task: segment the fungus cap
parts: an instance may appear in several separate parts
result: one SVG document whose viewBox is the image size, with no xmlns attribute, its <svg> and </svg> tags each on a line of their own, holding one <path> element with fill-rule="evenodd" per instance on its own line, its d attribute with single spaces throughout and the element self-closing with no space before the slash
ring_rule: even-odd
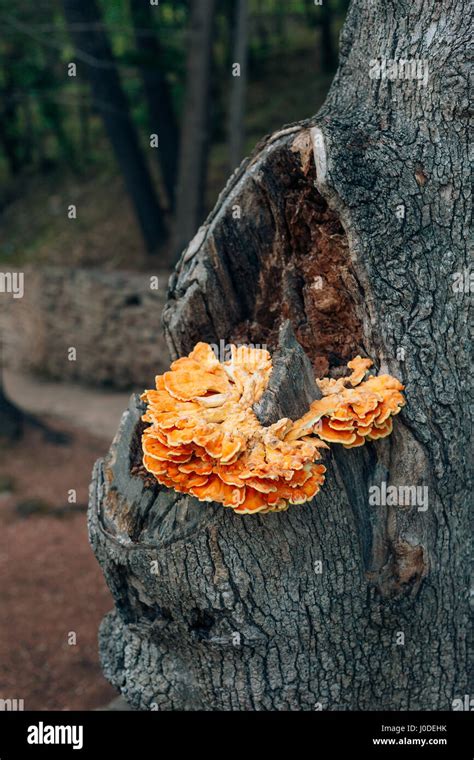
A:
<svg viewBox="0 0 474 760">
<path fill-rule="evenodd" d="M 156 387 L 141 394 L 147 406 L 142 419 L 149 424 L 142 436 L 143 464 L 158 482 L 181 493 L 189 493 L 202 502 L 218 502 L 240 514 L 278 512 L 313 499 L 324 482 L 325 466 L 319 463 L 320 451 L 328 448 L 327 443 L 340 443 L 349 448 L 360 446 L 370 439 L 376 440 L 390 434 L 393 416 L 398 413 L 404 402 L 399 381 L 387 375 L 364 379 L 372 360 L 358 356 L 347 364 L 352 373 L 340 379 L 323 378 L 317 381 L 324 397 L 313 402 L 305 416 L 294 422 L 284 417 L 269 427 L 262 426 L 252 408 L 267 388 L 272 368 L 271 355 L 265 350 L 242 346 L 231 346 L 231 359 L 220 363 L 209 344 L 198 343 L 190 354 L 173 362 L 168 372 L 156 377 Z"/>
</svg>

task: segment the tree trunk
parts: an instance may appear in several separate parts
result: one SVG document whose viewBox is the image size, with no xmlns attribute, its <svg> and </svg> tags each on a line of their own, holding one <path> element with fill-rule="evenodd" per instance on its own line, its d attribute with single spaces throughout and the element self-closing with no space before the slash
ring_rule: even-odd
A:
<svg viewBox="0 0 474 760">
<path fill-rule="evenodd" d="M 22 167 L 21 152 L 21 134 L 18 116 L 18 104 L 16 96 L 16 85 L 13 73 L 16 61 L 14 53 L 6 57 L 2 79 L 3 79 L 3 85 L 0 91 L 0 100 L 1 104 L 0 117 L 0 141 L 8 166 L 11 176 L 15 177 Z"/>
<path fill-rule="evenodd" d="M 258 39 L 258 46 L 260 54 L 264 57 L 266 57 L 270 51 L 269 32 L 267 25 L 267 16 L 264 8 L 264 4 L 263 0 L 257 0 L 257 4 L 256 13 L 251 15 L 254 19 L 256 35 Z"/>
<path fill-rule="evenodd" d="M 81 92 L 79 95 L 78 111 L 79 131 L 80 136 L 79 140 L 80 144 L 80 149 L 85 161 L 90 154 L 91 146 L 91 126 L 90 122 L 91 114 L 91 108 L 86 93 Z"/>
<path fill-rule="evenodd" d="M 131 0 L 131 12 L 134 28 L 137 49 L 141 56 L 141 73 L 148 111 L 150 130 L 152 134 L 157 134 L 159 138 L 158 157 L 164 183 L 170 207 L 174 209 L 175 193 L 175 186 L 177 181 L 178 165 L 179 131 L 175 116 L 171 95 L 164 73 L 160 45 L 153 27 L 152 9 L 148 0 Z"/>
<path fill-rule="evenodd" d="M 176 256 L 180 254 L 202 221 L 204 208 L 209 134 L 209 102 L 212 49 L 212 34 L 215 6 L 215 0 L 192 0 L 188 44 L 186 93 L 183 113 L 179 176 L 177 194 L 177 205 L 173 249 Z"/>
<path fill-rule="evenodd" d="M 159 244 L 165 240 L 165 228 L 163 218 L 148 169 L 140 148 L 138 137 L 129 113 L 128 104 L 115 65 L 111 48 L 106 33 L 103 28 L 100 12 L 95 0 L 63 0 L 63 6 L 70 33 L 76 47 L 78 59 L 82 62 L 91 86 L 94 104 L 102 118 L 116 158 L 122 172 L 126 186 L 135 210 L 148 252 L 154 252 Z"/>
<path fill-rule="evenodd" d="M 234 56 L 233 65 L 240 64 L 239 76 L 233 76 L 229 113 L 229 158 L 231 172 L 237 167 L 243 157 L 245 102 L 247 71 L 247 53 L 248 37 L 247 0 L 238 0 L 236 10 L 234 49 Z"/>
<path fill-rule="evenodd" d="M 6 396 L 4 391 L 3 384 L 0 377 L 0 445 L 5 442 L 9 443 L 20 438 L 22 434 L 24 421 L 23 414 L 20 409 L 10 402 Z"/>
<path fill-rule="evenodd" d="M 281 324 L 287 318 L 318 375 L 362 351 L 406 384 L 407 403 L 389 438 L 352 450 L 330 447 L 325 485 L 312 502 L 280 514 L 240 517 L 220 506 L 203 504 L 154 484 L 140 475 L 140 406 L 133 398 L 108 457 L 95 468 L 89 515 L 92 544 L 115 598 L 116 609 L 104 619 L 100 633 L 100 651 L 105 674 L 133 706 L 140 709 L 448 710 L 469 691 L 467 676 L 469 491 L 466 456 L 469 433 L 466 404 L 468 291 L 460 291 L 468 264 L 465 221 L 468 212 L 467 93 L 467 1 L 446 0 L 442 5 L 423 0 L 407 3 L 361 1 L 352 3 L 342 36 L 340 67 L 322 112 L 309 121 L 288 127 L 266 139 L 232 177 L 203 228 L 186 249 L 170 283 L 170 297 L 164 313 L 165 332 L 173 358 L 188 352 L 199 339 L 214 343 L 235 340 L 276 346 Z M 428 59 L 429 81 L 373 79 L 369 75 L 373 49 L 383 57 Z M 428 501 L 371 504 L 369 488 L 383 485 L 427 487 Z"/>
<path fill-rule="evenodd" d="M 18 439 L 22 436 L 25 421 L 23 412 L 15 405 L 10 401 L 5 392 L 3 377 L 3 346 L 0 340 L 0 447 L 6 443 L 7 445 Z"/>
<path fill-rule="evenodd" d="M 336 66 L 337 60 L 334 48 L 332 36 L 332 11 L 327 1 L 321 7 L 321 19 L 320 23 L 321 33 L 321 67 L 324 72 L 333 72 Z"/>
<path fill-rule="evenodd" d="M 34 120 L 32 106 L 32 98 L 28 93 L 24 98 L 22 105 L 23 120 L 25 127 L 23 142 L 24 152 L 24 162 L 25 166 L 32 166 L 35 162 L 35 152 L 36 146 Z"/>
</svg>

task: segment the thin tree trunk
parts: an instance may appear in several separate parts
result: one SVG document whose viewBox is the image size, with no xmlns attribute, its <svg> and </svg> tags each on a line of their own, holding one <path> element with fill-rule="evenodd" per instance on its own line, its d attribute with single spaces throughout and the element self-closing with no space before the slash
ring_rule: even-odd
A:
<svg viewBox="0 0 474 760">
<path fill-rule="evenodd" d="M 10 401 L 5 392 L 3 376 L 4 361 L 3 356 L 3 340 L 0 340 L 0 445 L 8 444 L 20 438 L 24 429 L 25 418 L 22 410 Z"/>
<path fill-rule="evenodd" d="M 288 10 L 289 12 L 288 4 L 279 0 L 274 3 L 274 10 L 275 32 L 281 49 L 285 49 L 287 42 L 286 27 Z"/>
<path fill-rule="evenodd" d="M 79 97 L 78 114 L 80 141 L 80 149 L 82 154 L 85 158 L 90 155 L 91 145 L 90 113 L 90 104 L 85 93 L 80 93 Z"/>
<path fill-rule="evenodd" d="M 22 167 L 21 152 L 21 140 L 18 117 L 18 105 L 15 94 L 16 86 L 11 70 L 15 61 L 14 56 L 8 56 L 4 64 L 3 81 L 3 86 L 0 92 L 0 103 L 1 107 L 0 116 L 0 142 L 2 145 L 4 154 L 8 164 L 10 174 L 14 177 Z"/>
<path fill-rule="evenodd" d="M 247 0 L 238 0 L 236 8 L 234 52 L 233 66 L 237 63 L 240 67 L 239 76 L 233 76 L 229 113 L 229 156 L 231 172 L 235 169 L 242 159 L 245 133 L 244 128 L 245 102 L 247 75 L 248 16 Z"/>
<path fill-rule="evenodd" d="M 23 159 L 25 166 L 32 166 L 35 161 L 35 146 L 34 123 L 31 98 L 29 94 L 26 94 L 23 101 L 22 106 L 23 115 L 25 127 L 25 132 L 23 144 Z"/>
<path fill-rule="evenodd" d="M 258 45 L 260 53 L 265 57 L 268 53 L 270 48 L 269 39 L 269 34 L 266 22 L 267 18 L 264 9 L 262 0 L 257 0 L 256 23 L 256 34 L 258 38 Z"/>
<path fill-rule="evenodd" d="M 143 58 L 141 62 L 141 73 L 144 91 L 147 103 L 150 130 L 151 134 L 157 134 L 159 138 L 158 157 L 170 208 L 174 208 L 178 166 L 179 132 L 170 91 L 164 74 L 161 48 L 153 27 L 153 20 L 152 9 L 148 0 L 131 0 L 130 4 L 137 49 Z"/>
<path fill-rule="evenodd" d="M 54 99 L 55 95 L 51 95 L 48 90 L 51 86 L 51 78 L 47 76 L 44 83 L 40 86 L 44 88 L 40 98 L 41 117 L 46 129 L 47 133 L 55 136 L 59 154 L 55 153 L 52 159 L 59 163 L 59 158 L 63 162 L 67 162 L 71 165 L 75 165 L 76 159 L 74 146 L 63 124 L 63 114 L 62 109 Z"/>
<path fill-rule="evenodd" d="M 21 437 L 24 422 L 23 415 L 20 409 L 10 402 L 5 393 L 1 376 L 0 377 L 0 445 L 5 442 L 11 442 Z"/>
<path fill-rule="evenodd" d="M 212 50 L 212 35 L 215 7 L 215 0 L 192 0 L 188 42 L 186 94 L 182 122 L 182 130 L 176 216 L 173 248 L 175 255 L 179 255 L 202 221 L 204 211 L 209 135 L 209 104 Z"/>
<path fill-rule="evenodd" d="M 64 11 L 71 35 L 91 86 L 94 104 L 101 115 L 116 158 L 122 172 L 127 190 L 132 201 L 146 246 L 149 252 L 154 252 L 159 244 L 165 240 L 165 227 L 162 213 L 153 186 L 150 174 L 142 153 L 136 131 L 130 116 L 128 104 L 116 69 L 111 48 L 106 33 L 101 26 L 101 16 L 95 0 L 63 0 Z"/>
<path fill-rule="evenodd" d="M 306 22 L 308 26 L 313 27 L 317 25 L 317 22 L 315 14 L 315 5 L 314 0 L 305 0 L 304 9 Z"/>
<path fill-rule="evenodd" d="M 220 505 L 206 505 L 142 479 L 134 465 L 140 462 L 140 403 L 132 400 L 108 457 L 96 465 L 89 512 L 91 541 L 116 601 L 116 609 L 102 621 L 99 648 L 106 677 L 139 709 L 448 710 L 469 691 L 467 668 L 469 596 L 469 510 L 467 380 L 470 372 L 467 312 L 469 293 L 466 220 L 469 209 L 468 105 L 467 80 L 458 74 L 467 68 L 468 6 L 466 0 L 417 0 L 406 6 L 360 0 L 351 5 L 342 37 L 340 66 L 325 105 L 316 117 L 278 132 L 263 142 L 232 178 L 204 226 L 185 251 L 170 284 L 170 297 L 164 313 L 165 332 L 173 358 L 188 352 L 197 340 L 265 343 L 271 348 L 280 340 L 278 328 L 287 318 L 318 375 L 328 372 L 359 352 L 369 354 L 379 370 L 398 376 L 406 386 L 407 403 L 389 438 L 349 451 L 332 446 L 324 486 L 312 502 L 280 514 L 240 518 Z M 372 50 L 384 58 L 417 59 L 429 63 L 429 79 L 376 79 Z M 370 487 L 428 488 L 420 501 L 370 504 Z M 300 399 L 306 387 L 295 385 L 294 397 Z"/>
<path fill-rule="evenodd" d="M 324 72 L 333 72 L 336 67 L 337 61 L 332 35 L 332 17 L 333 13 L 329 4 L 326 0 L 321 7 L 321 20 L 320 24 L 321 34 L 321 67 Z"/>
</svg>

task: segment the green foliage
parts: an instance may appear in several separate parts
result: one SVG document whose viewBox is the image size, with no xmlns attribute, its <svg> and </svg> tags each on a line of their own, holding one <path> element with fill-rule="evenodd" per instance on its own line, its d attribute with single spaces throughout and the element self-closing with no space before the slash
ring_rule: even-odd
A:
<svg viewBox="0 0 474 760">
<path fill-rule="evenodd" d="M 0 0 L 0 185 L 3 189 L 0 204 L 15 194 L 19 177 L 64 170 L 73 171 L 78 178 L 93 168 L 95 172 L 116 171 L 100 120 L 92 107 L 88 83 L 80 76 L 80 65 L 66 26 L 60 0 Z M 280 123 L 309 115 L 321 100 L 330 80 L 329 72 L 323 73 L 315 51 L 319 45 L 322 9 L 311 0 L 249 0 L 249 56 L 246 130 L 248 140 L 254 140 Z M 142 29 L 143 34 L 154 33 L 160 48 L 160 61 L 153 61 L 137 40 L 130 8 L 130 0 L 97 0 L 135 123 L 145 146 L 148 138 L 148 115 L 141 74 L 142 67 L 152 71 L 158 64 L 164 72 L 179 124 L 186 84 L 187 33 L 191 0 L 167 0 L 152 8 L 153 29 Z M 211 158 L 217 162 L 210 172 L 211 182 L 221 180 L 219 167 L 224 165 L 227 135 L 228 97 L 230 89 L 235 0 L 217 0 L 213 52 Z M 335 47 L 349 0 L 325 0 L 326 12 L 330 14 L 331 36 Z M 299 88 L 300 73 L 297 66 L 312 66 L 310 90 Z M 68 76 L 68 63 L 78 63 L 77 76 Z"/>
</svg>

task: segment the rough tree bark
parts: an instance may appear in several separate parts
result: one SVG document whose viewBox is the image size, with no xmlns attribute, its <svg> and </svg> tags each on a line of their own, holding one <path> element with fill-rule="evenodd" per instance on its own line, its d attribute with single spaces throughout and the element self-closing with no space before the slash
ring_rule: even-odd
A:
<svg viewBox="0 0 474 760">
<path fill-rule="evenodd" d="M 276 346 L 279 326 L 287 318 L 318 375 L 363 351 L 406 384 L 407 405 L 389 438 L 351 451 L 332 446 L 325 485 L 312 503 L 275 515 L 237 518 L 231 511 L 168 491 L 139 476 L 139 406 L 133 398 L 106 461 L 96 463 L 89 512 L 91 541 L 116 601 L 116 609 L 105 618 L 100 629 L 100 651 L 105 674 L 133 706 L 140 709 L 350 709 L 451 709 L 453 700 L 469 692 L 467 673 L 468 572 L 468 503 L 466 382 L 469 372 L 466 313 L 468 294 L 453 290 L 453 276 L 468 267 L 465 222 L 468 211 L 466 21 L 468 2 L 362 0 L 351 5 L 342 36 L 340 67 L 324 107 L 315 119 L 285 128 L 265 140 L 232 177 L 210 216 L 183 255 L 172 279 L 163 322 L 172 356 L 186 354 L 199 338 L 210 342 L 237 339 Z M 389 59 L 415 58 L 428 60 L 429 82 L 370 79 L 370 60 L 378 56 Z M 369 486 L 385 482 L 389 485 L 428 486 L 429 507 L 369 505 Z"/>
</svg>

